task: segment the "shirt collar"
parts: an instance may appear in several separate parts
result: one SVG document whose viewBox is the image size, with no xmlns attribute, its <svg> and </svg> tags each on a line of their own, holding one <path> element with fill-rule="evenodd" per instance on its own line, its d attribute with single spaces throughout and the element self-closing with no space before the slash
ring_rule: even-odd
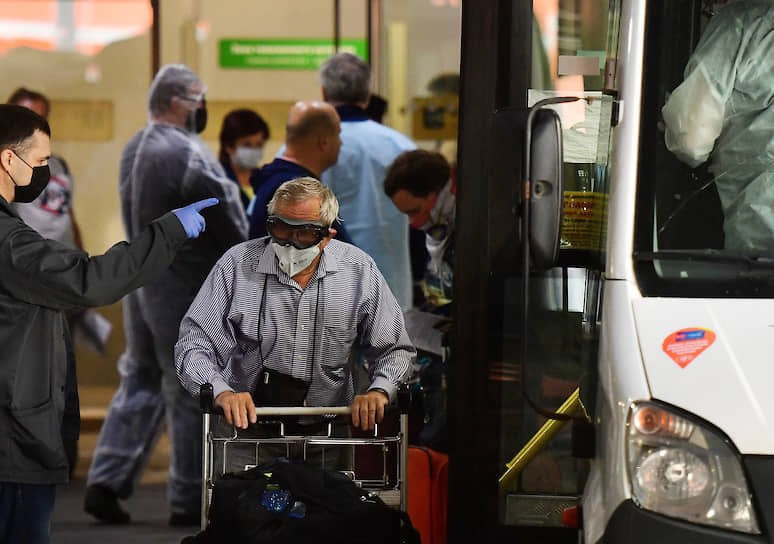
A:
<svg viewBox="0 0 774 544">
<path fill-rule="evenodd" d="M 323 251 L 322 256 L 318 265 L 318 277 L 323 277 L 329 273 L 337 272 L 339 268 L 338 266 L 339 262 L 330 246 L 336 241 L 331 240 Z"/>
<path fill-rule="evenodd" d="M 300 164 L 277 156 L 271 164 L 280 169 L 285 174 L 290 173 L 296 177 L 300 177 L 304 176 L 313 178 L 319 180 L 319 176 Z"/>
<path fill-rule="evenodd" d="M 361 121 L 367 121 L 369 118 L 365 110 L 357 106 L 346 104 L 348 105 L 340 105 L 335 108 L 342 122 Z"/>
<path fill-rule="evenodd" d="M 280 271 L 270 237 L 264 238 L 266 245 L 265 249 L 259 258 L 258 262 L 255 266 L 255 271 L 265 274 L 271 274 L 279 276 Z"/>
</svg>

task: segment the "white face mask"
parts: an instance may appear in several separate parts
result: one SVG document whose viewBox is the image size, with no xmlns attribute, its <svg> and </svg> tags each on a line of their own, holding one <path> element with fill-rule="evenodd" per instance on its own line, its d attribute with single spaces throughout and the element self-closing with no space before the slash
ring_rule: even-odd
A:
<svg viewBox="0 0 774 544">
<path fill-rule="evenodd" d="M 273 249 L 277 258 L 280 269 L 291 277 L 307 268 L 317 256 L 320 252 L 319 244 L 310 247 L 305 249 L 298 249 L 291 245 L 283 246 L 276 243 L 272 242 Z"/>
<path fill-rule="evenodd" d="M 233 158 L 234 163 L 241 168 L 248 169 L 253 169 L 258 167 L 263 157 L 263 149 L 253 147 L 241 146 L 236 148 Z"/>
</svg>

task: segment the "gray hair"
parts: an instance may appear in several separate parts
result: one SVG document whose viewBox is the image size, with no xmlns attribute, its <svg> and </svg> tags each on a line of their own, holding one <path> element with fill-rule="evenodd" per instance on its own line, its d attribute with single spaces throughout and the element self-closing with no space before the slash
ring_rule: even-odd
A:
<svg viewBox="0 0 774 544">
<path fill-rule="evenodd" d="M 367 103 L 370 95 L 370 68 L 363 60 L 351 53 L 337 53 L 328 59 L 320 68 L 320 82 L 327 101 L 346 104 Z"/>
<path fill-rule="evenodd" d="M 201 81 L 197 75 L 189 68 L 182 64 L 167 64 L 162 67 L 154 78 L 149 91 L 148 105 L 151 116 L 155 116 L 162 115 L 169 110 L 173 97 L 186 97 L 193 86 Z"/>
<path fill-rule="evenodd" d="M 320 200 L 320 221 L 329 228 L 337 218 L 339 209 L 339 204 L 331 189 L 324 185 L 317 179 L 310 177 L 299 177 L 283 183 L 275 192 L 267 207 L 268 215 L 274 215 L 278 203 L 299 203 L 313 198 Z"/>
</svg>

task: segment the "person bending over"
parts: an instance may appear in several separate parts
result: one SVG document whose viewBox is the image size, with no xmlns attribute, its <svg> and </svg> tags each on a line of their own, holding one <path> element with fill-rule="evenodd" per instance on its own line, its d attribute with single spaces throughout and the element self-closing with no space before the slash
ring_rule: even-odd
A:
<svg viewBox="0 0 774 544">
<path fill-rule="evenodd" d="M 198 397 L 202 383 L 212 383 L 217 406 L 223 408 L 227 421 L 242 429 L 256 421 L 255 404 L 273 406 L 279 403 L 311 406 L 352 406 L 352 425 L 367 430 L 382 420 L 385 407 L 395 395 L 417 352 L 408 337 L 400 307 L 373 260 L 359 248 L 333 239 L 336 230 L 330 228 L 338 214 L 338 203 L 332 191 L 313 178 L 303 177 L 281 184 L 269 203 L 266 224 L 269 236 L 244 242 L 228 250 L 213 268 L 182 321 L 175 353 L 176 367 L 181 384 L 193 395 Z M 358 347 L 370 363 L 370 384 L 364 393 L 355 396 L 349 361 L 354 348 Z M 313 426 L 320 422 L 299 420 L 298 426 Z"/>
</svg>

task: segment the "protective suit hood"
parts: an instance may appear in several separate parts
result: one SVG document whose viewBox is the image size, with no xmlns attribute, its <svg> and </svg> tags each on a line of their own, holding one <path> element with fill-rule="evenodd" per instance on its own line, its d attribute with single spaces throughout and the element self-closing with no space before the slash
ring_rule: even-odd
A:
<svg viewBox="0 0 774 544">
<path fill-rule="evenodd" d="M 197 84 L 201 85 L 201 95 L 207 90 L 195 72 L 183 64 L 167 64 L 161 68 L 154 78 L 148 93 L 148 119 L 150 120 L 155 116 L 162 115 L 167 112 L 174 97 L 190 97 L 192 88 Z"/>
</svg>

